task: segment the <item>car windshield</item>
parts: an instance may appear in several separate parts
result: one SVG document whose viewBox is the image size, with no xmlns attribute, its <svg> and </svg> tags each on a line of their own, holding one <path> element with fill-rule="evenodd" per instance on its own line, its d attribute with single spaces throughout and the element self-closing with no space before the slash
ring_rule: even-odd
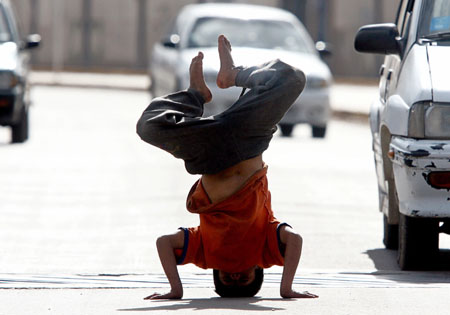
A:
<svg viewBox="0 0 450 315">
<path fill-rule="evenodd" d="M 276 49 L 310 53 L 312 50 L 308 40 L 304 38 L 302 32 L 296 27 L 290 23 L 281 21 L 253 20 L 246 20 L 226 18 L 202 18 L 197 20 L 189 36 L 188 43 L 188 48 L 211 47 L 217 46 L 217 37 L 221 34 L 225 34 L 232 43 L 234 47 L 245 47 L 269 49 Z"/>
<path fill-rule="evenodd" d="M 429 0 L 424 2 L 423 14 L 422 14 L 420 23 L 419 32 L 419 37 L 423 38 L 444 39 L 448 40 L 450 37 L 450 0 Z"/>
<path fill-rule="evenodd" d="M 9 41 L 11 40 L 11 36 L 6 19 L 5 13 L 2 7 L 0 5 L 0 42 L 4 42 Z"/>
</svg>

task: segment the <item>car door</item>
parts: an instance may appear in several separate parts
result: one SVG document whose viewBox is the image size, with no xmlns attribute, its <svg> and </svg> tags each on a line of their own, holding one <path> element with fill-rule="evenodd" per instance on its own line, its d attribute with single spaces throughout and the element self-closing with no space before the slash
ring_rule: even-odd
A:
<svg viewBox="0 0 450 315">
<path fill-rule="evenodd" d="M 401 55 L 390 55 L 386 57 L 385 63 L 382 67 L 383 73 L 380 82 L 380 95 L 384 106 L 389 96 L 395 94 L 399 74 L 400 74 L 403 58 L 406 53 L 404 49 Z M 402 0 L 399 7 L 396 22 L 400 37 L 399 41 L 403 47 L 407 47 L 408 33 L 415 0 Z"/>
<path fill-rule="evenodd" d="M 392 190 L 394 185 L 392 166 L 387 155 L 391 138 L 391 133 L 389 129 L 384 127 L 386 117 L 385 116 L 389 97 L 396 92 L 397 79 L 400 72 L 402 61 L 402 56 L 397 54 L 391 54 L 386 56 L 380 70 L 379 93 L 379 103 L 377 103 L 376 110 L 371 111 L 371 120 L 376 121 L 376 126 L 372 124 L 372 129 L 374 137 L 373 145 L 378 183 L 380 193 L 383 197 L 380 203 L 381 210 L 389 217 L 388 213 L 392 213 L 397 212 L 394 210 L 390 211 L 386 209 L 396 209 L 393 195 L 395 195 Z M 414 0 L 401 0 L 398 10 L 396 20 L 396 25 L 401 38 L 400 41 L 405 41 L 407 36 L 407 31 L 412 11 Z M 395 218 L 391 223 L 395 223 Z"/>
</svg>

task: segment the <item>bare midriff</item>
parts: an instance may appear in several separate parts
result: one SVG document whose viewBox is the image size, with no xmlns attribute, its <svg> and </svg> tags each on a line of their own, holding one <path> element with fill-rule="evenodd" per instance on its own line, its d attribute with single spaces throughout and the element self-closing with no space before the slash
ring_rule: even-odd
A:
<svg viewBox="0 0 450 315">
<path fill-rule="evenodd" d="M 261 155 L 252 158 L 241 162 L 216 174 L 208 174 L 202 175 L 202 179 L 201 179 L 203 187 L 209 197 L 211 202 L 214 203 L 225 199 L 232 195 L 240 189 L 252 175 L 263 168 L 264 164 Z"/>
</svg>

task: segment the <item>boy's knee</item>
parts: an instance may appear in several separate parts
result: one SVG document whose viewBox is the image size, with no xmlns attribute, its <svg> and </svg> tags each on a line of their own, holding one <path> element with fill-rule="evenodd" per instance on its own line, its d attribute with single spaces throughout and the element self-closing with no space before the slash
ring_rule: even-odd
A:
<svg viewBox="0 0 450 315">
<path fill-rule="evenodd" d="M 136 125 L 136 132 L 141 139 L 146 142 L 155 146 L 160 147 L 166 143 L 167 143 L 167 133 L 164 134 L 160 119 L 155 119 L 155 117 L 150 117 L 143 115 L 138 121 Z"/>
<path fill-rule="evenodd" d="M 294 69 L 295 71 L 296 81 L 300 88 L 303 90 L 306 84 L 306 76 L 302 70 L 296 68 Z"/>
<path fill-rule="evenodd" d="M 303 90 L 306 84 L 306 76 L 303 71 L 297 68 L 287 65 L 288 66 L 284 69 L 285 75 L 285 76 L 290 82 L 293 86 L 301 91 Z"/>
<path fill-rule="evenodd" d="M 279 59 L 273 61 L 272 67 L 278 70 L 282 77 L 285 85 L 289 86 L 289 90 L 296 90 L 300 93 L 304 88 L 306 84 L 306 76 L 303 71 L 288 64 L 284 62 Z"/>
</svg>

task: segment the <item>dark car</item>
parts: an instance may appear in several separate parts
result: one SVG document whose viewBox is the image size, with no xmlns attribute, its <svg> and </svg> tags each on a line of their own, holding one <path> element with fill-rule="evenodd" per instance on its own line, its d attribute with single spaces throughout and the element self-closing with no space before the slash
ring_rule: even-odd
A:
<svg viewBox="0 0 450 315">
<path fill-rule="evenodd" d="M 28 116 L 29 102 L 27 77 L 29 70 L 29 49 L 38 46 L 40 42 L 40 36 L 36 34 L 30 35 L 24 39 L 19 34 L 15 17 L 9 0 L 0 0 L 0 126 L 10 126 L 12 130 L 12 143 L 20 143 L 28 140 Z"/>
</svg>

